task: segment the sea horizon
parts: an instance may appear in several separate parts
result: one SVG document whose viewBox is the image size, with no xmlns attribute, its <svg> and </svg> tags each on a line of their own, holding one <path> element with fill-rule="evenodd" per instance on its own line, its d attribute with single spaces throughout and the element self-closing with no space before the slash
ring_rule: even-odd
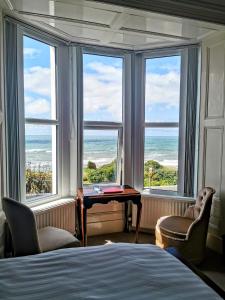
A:
<svg viewBox="0 0 225 300">
<path fill-rule="evenodd" d="M 177 167 L 178 165 L 178 136 L 159 136 L 150 135 L 145 137 L 145 150 L 144 161 L 155 160 L 164 166 Z M 84 145 L 83 164 L 85 168 L 89 160 L 95 163 L 97 167 L 112 162 L 117 156 L 117 136 L 103 136 L 85 135 L 84 140 Z M 26 151 L 26 161 L 27 167 L 34 168 L 40 167 L 43 168 L 51 168 L 51 158 L 52 148 L 50 135 L 26 135 L 25 147 Z"/>
</svg>

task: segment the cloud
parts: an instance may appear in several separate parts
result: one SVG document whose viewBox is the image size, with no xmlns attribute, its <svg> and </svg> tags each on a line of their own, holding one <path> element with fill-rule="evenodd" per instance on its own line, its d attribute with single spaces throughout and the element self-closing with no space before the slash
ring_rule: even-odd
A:
<svg viewBox="0 0 225 300">
<path fill-rule="evenodd" d="M 160 104 L 169 106 L 179 106 L 180 92 L 180 75 L 178 72 L 172 71 L 167 72 L 169 73 L 164 74 L 148 73 L 146 76 L 146 91 L 145 100 L 147 104 Z"/>
<path fill-rule="evenodd" d="M 165 63 L 159 67 L 160 70 L 169 71 L 174 71 L 179 72 L 180 70 L 180 64 L 173 63 L 175 64 L 169 63 Z"/>
<path fill-rule="evenodd" d="M 26 57 L 31 59 L 35 58 L 41 54 L 41 51 L 39 49 L 33 48 L 24 48 L 23 52 Z"/>
<path fill-rule="evenodd" d="M 50 105 L 49 101 L 43 98 L 38 98 L 36 99 L 32 97 L 25 96 L 25 113 L 27 117 L 37 117 L 41 115 L 43 118 L 43 115 L 51 113 L 50 112 Z"/>
<path fill-rule="evenodd" d="M 36 66 L 29 68 L 25 69 L 24 76 L 24 84 L 25 90 L 26 92 L 30 92 L 43 96 L 51 96 L 51 72 L 50 68 Z"/>
<path fill-rule="evenodd" d="M 112 116 L 114 121 L 121 121 L 122 113 L 122 69 L 114 66 L 105 65 L 104 63 L 89 63 L 88 68 L 92 70 L 92 73 L 86 73 L 84 77 L 84 113 L 96 113 L 102 110 L 107 110 Z M 101 119 L 101 116 L 98 117 Z"/>
<path fill-rule="evenodd" d="M 121 104 L 122 94 L 122 69 L 96 62 L 88 64 L 88 68 L 92 72 L 86 72 L 84 79 L 84 113 L 100 114 L 103 109 L 108 111 L 113 116 L 113 120 L 120 121 L 122 112 Z M 179 106 L 180 90 L 180 74 L 174 70 L 172 65 L 171 68 L 167 73 L 162 74 L 151 72 L 153 73 L 147 73 L 146 78 L 146 103 L 149 110 L 153 104 L 162 104 L 162 107 L 175 107 Z"/>
<path fill-rule="evenodd" d="M 84 113 L 92 115 L 95 120 L 102 120 L 107 115 L 110 121 L 121 121 L 122 117 L 122 69 L 114 65 L 109 65 L 98 62 L 93 62 L 85 66 L 87 70 L 84 77 Z M 146 78 L 146 103 L 149 108 L 156 104 L 160 104 L 164 107 L 179 107 L 180 89 L 180 73 L 172 68 L 166 73 L 161 74 L 157 73 L 147 73 Z M 39 96 L 38 101 L 34 103 L 37 107 L 36 112 L 40 109 L 47 110 L 49 105 L 45 98 L 51 96 L 51 69 L 43 67 L 36 66 L 25 70 L 24 78 L 25 90 L 26 93 L 34 93 Z M 28 109 L 35 111 L 32 107 Z"/>
</svg>

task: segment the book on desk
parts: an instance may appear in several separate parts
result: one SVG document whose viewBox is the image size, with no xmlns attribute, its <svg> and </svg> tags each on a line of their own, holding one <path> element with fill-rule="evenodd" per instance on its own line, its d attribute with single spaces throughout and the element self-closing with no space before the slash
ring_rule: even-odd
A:
<svg viewBox="0 0 225 300">
<path fill-rule="evenodd" d="M 125 190 L 119 186 L 95 186 L 93 187 L 94 191 L 95 191 L 102 194 L 106 194 L 121 193 Z"/>
</svg>

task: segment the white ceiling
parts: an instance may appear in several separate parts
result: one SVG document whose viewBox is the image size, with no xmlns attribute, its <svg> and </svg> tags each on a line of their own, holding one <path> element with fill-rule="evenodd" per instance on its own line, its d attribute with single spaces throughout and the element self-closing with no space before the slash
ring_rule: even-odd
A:
<svg viewBox="0 0 225 300">
<path fill-rule="evenodd" d="M 74 0 L 4 0 L 7 11 L 14 15 L 66 38 L 71 41 L 115 47 L 135 50 L 140 49 L 145 49 L 171 45 L 198 42 L 203 38 L 216 32 L 224 30 L 223 26 L 193 20 L 170 16 L 117 6 L 90 1 Z"/>
</svg>

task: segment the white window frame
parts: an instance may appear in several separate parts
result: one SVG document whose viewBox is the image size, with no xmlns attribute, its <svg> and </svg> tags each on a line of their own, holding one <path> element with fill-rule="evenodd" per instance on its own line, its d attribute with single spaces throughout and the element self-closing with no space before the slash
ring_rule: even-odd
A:
<svg viewBox="0 0 225 300">
<path fill-rule="evenodd" d="M 179 130 L 180 124 L 181 118 L 180 119 L 181 103 L 181 77 L 182 67 L 180 67 L 180 88 L 179 109 L 179 122 L 146 122 L 145 120 L 145 126 L 144 130 L 147 128 L 176 128 Z M 178 138 L 178 175 L 177 190 L 176 192 L 167 190 L 166 189 L 164 190 L 162 185 L 162 189 L 153 189 L 150 187 L 144 188 L 144 185 L 143 188 L 145 190 L 149 190 L 150 193 L 163 194 L 167 194 L 176 195 L 179 191 L 179 179 L 181 160 L 180 150 L 180 146 L 181 140 L 180 131 L 179 131 Z M 152 52 L 149 56 L 147 52 L 144 56 L 145 64 L 145 79 L 146 77 L 146 64 L 148 59 L 161 58 L 167 57 L 178 56 L 179 55 L 182 61 L 182 56 L 180 50 L 172 50 L 164 52 L 160 50 L 158 54 Z M 145 93 L 146 91 L 146 79 L 145 81 Z"/>
<path fill-rule="evenodd" d="M 69 180 L 69 172 L 65 170 L 69 155 L 69 150 L 65 141 L 65 137 L 62 133 L 69 129 L 69 125 L 64 120 L 68 119 L 69 109 L 62 109 L 62 99 L 66 97 L 70 98 L 70 91 L 66 91 L 65 83 L 68 79 L 69 72 L 65 74 L 65 70 L 62 70 L 64 65 L 69 67 L 69 61 L 62 63 L 62 59 L 69 60 L 69 56 L 65 55 L 65 42 L 62 40 L 58 40 L 43 32 L 34 30 L 28 26 L 18 25 L 18 33 L 17 37 L 18 47 L 18 51 L 17 55 L 18 59 L 18 78 L 20 78 L 19 82 L 18 91 L 20 107 L 19 111 L 20 129 L 20 176 L 22 184 L 21 185 L 21 197 L 22 201 L 31 206 L 42 204 L 65 197 L 69 195 L 69 185 L 64 187 L 62 183 Z M 31 118 L 25 118 L 24 99 L 24 86 L 23 47 L 23 37 L 25 36 L 31 38 L 46 44 L 55 48 L 55 102 L 56 118 L 52 120 L 51 119 Z M 25 167 L 25 124 L 48 125 L 54 125 L 56 129 L 56 177 L 55 179 L 56 193 L 51 195 L 39 195 L 30 198 L 26 198 Z"/>
<path fill-rule="evenodd" d="M 117 153 L 117 165 L 116 184 L 124 184 L 124 177 L 123 173 L 124 167 L 124 154 L 123 156 L 124 150 L 123 148 L 124 144 L 124 120 L 126 119 L 125 112 L 125 86 L 124 88 L 125 82 L 125 57 L 124 53 L 119 51 L 116 49 L 103 49 L 96 47 L 82 47 L 82 58 L 84 54 L 104 56 L 121 58 L 123 60 L 122 65 L 122 122 L 100 121 L 87 121 L 83 120 L 83 124 L 82 131 L 81 135 L 83 135 L 84 130 L 118 130 Z M 81 162 L 82 160 L 81 175 L 81 186 L 83 186 L 83 144 L 82 146 L 82 157 Z M 82 98 L 81 104 L 83 107 L 83 97 Z M 82 69 L 82 78 L 83 76 L 83 67 Z M 83 84 L 82 87 L 83 90 Z M 83 114 L 83 108 L 82 111 Z M 83 63 L 83 58 L 82 61 Z M 83 137 L 82 140 L 83 142 Z M 82 95 L 83 96 L 83 92 Z"/>
<path fill-rule="evenodd" d="M 138 79 L 140 83 L 136 88 L 134 113 L 135 117 L 134 141 L 134 162 L 135 166 L 134 173 L 134 186 L 141 191 L 149 192 L 149 194 L 170 195 L 172 196 L 183 195 L 183 188 L 182 183 L 184 174 L 183 172 L 184 158 L 182 144 L 182 140 L 185 135 L 185 124 L 186 122 L 185 117 L 186 111 L 185 90 L 184 88 L 186 80 L 187 68 L 187 64 L 183 62 L 186 60 L 187 53 L 185 51 L 185 47 L 174 47 L 176 48 L 161 49 L 157 49 L 146 51 L 140 51 L 135 54 L 135 63 L 136 72 L 134 75 L 135 83 Z M 156 58 L 173 56 L 180 55 L 181 57 L 180 82 L 179 122 L 145 122 L 145 104 L 146 60 Z M 145 135 L 145 128 L 179 128 L 178 157 L 178 185 L 177 192 L 159 189 L 144 188 L 144 157 Z"/>
<path fill-rule="evenodd" d="M 133 117 L 132 119 L 133 111 L 133 96 L 132 89 L 133 89 L 131 72 L 132 68 L 133 54 L 131 51 L 103 47 L 78 45 L 77 43 L 71 43 L 72 79 L 72 90 L 70 122 L 70 164 L 74 166 L 70 171 L 70 193 L 73 194 L 79 188 L 83 187 L 83 132 L 84 128 L 83 115 L 83 53 L 98 55 L 112 56 L 123 58 L 123 91 L 122 89 L 123 97 L 123 123 L 123 129 L 121 132 L 123 148 L 122 151 L 122 176 L 121 180 L 122 184 L 133 185 L 133 141 L 132 137 Z M 115 127 L 122 127 L 119 122 Z M 112 127 L 116 124 L 111 123 Z M 92 123 L 93 126 L 97 125 Z"/>
<path fill-rule="evenodd" d="M 122 179 L 121 175 L 122 169 L 122 163 L 123 143 L 123 122 L 113 122 L 95 121 L 84 121 L 83 126 L 83 130 L 100 130 L 98 131 L 105 130 L 103 131 L 111 130 L 115 130 L 118 132 L 117 139 L 117 166 L 116 171 L 117 169 L 116 176 L 116 184 L 122 184 Z"/>
</svg>

